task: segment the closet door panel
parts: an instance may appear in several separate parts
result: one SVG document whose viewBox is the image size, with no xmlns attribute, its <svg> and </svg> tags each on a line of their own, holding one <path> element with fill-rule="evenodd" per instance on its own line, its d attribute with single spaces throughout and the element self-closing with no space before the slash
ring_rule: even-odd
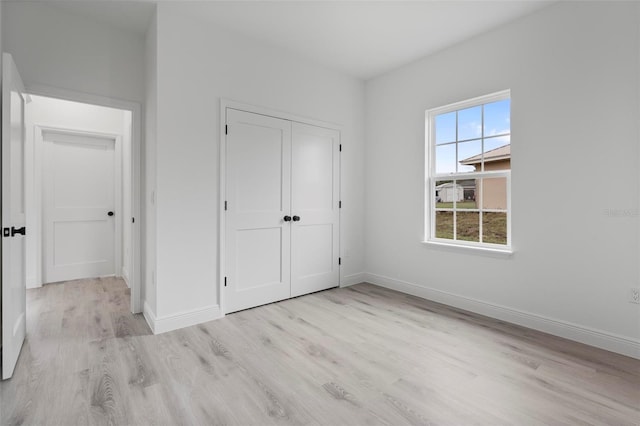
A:
<svg viewBox="0 0 640 426">
<path fill-rule="evenodd" d="M 224 296 L 226 313 L 232 312 L 284 299 L 291 296 L 290 280 L 291 224 L 282 219 L 290 212 L 291 164 L 291 123 L 289 121 L 227 108 L 226 166 L 226 195 L 227 209 L 225 213 L 225 266 L 226 284 Z"/>
<path fill-rule="evenodd" d="M 292 249 L 291 257 L 292 277 L 292 296 L 296 296 L 338 286 L 339 280 L 338 256 L 339 252 L 339 131 L 298 123 L 292 123 L 292 161 L 291 210 L 293 219 L 291 227 Z"/>
</svg>

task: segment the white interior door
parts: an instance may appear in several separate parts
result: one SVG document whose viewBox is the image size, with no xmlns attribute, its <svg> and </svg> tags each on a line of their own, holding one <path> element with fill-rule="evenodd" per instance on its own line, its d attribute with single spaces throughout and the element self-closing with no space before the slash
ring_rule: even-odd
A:
<svg viewBox="0 0 640 426">
<path fill-rule="evenodd" d="M 115 190 L 116 186 L 115 173 L 115 139 L 86 134 L 51 131 L 45 131 L 43 135 L 44 147 L 43 170 L 44 183 L 43 188 L 43 215 L 44 231 L 43 235 L 44 275 L 43 279 L 45 283 L 93 277 L 115 275 Z"/>
<path fill-rule="evenodd" d="M 25 203 L 25 124 L 24 120 L 25 98 L 24 87 L 13 59 L 9 54 L 3 54 L 2 103 L 2 233 L 2 360 L 2 378 L 6 379 L 12 377 L 26 334 L 26 296 Z"/>
<path fill-rule="evenodd" d="M 291 297 L 339 286 L 339 148 L 340 144 L 338 131 L 294 122 L 292 126 L 292 172 L 291 176 L 292 212 L 293 217 L 292 228 L 292 276 Z"/>
<path fill-rule="evenodd" d="M 227 313 L 284 299 L 290 297 L 290 241 L 291 223 L 284 220 L 285 216 L 290 216 L 291 129 L 292 124 L 288 121 L 227 108 L 226 166 L 225 259 L 226 288 L 225 295 L 225 309 Z"/>
</svg>

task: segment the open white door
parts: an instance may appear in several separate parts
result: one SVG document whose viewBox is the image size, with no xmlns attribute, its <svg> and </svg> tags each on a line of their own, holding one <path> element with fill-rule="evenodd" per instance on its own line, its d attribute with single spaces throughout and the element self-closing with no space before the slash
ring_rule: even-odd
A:
<svg viewBox="0 0 640 426">
<path fill-rule="evenodd" d="M 2 99 L 2 206 L 1 210 L 2 220 L 2 373 L 2 379 L 10 378 L 13 374 L 26 334 L 26 275 L 25 252 L 25 171 L 25 124 L 24 120 L 25 98 L 24 87 L 16 66 L 11 55 L 3 53 Z"/>
</svg>

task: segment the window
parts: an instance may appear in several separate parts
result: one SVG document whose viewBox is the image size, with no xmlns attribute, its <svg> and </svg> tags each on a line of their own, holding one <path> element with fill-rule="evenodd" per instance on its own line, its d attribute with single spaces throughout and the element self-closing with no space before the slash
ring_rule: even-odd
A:
<svg viewBox="0 0 640 426">
<path fill-rule="evenodd" d="M 505 91 L 426 111 L 426 186 L 425 217 L 426 241 L 509 251 L 511 246 L 510 179 L 511 175 L 510 92 Z"/>
</svg>

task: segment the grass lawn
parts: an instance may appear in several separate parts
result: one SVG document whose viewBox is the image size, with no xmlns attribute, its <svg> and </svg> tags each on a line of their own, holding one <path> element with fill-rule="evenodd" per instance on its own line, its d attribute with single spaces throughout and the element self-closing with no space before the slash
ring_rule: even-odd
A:
<svg viewBox="0 0 640 426">
<path fill-rule="evenodd" d="M 462 209 L 473 209 L 477 208 L 476 205 L 475 201 L 464 201 L 460 202 L 457 202 L 457 208 Z M 436 204 L 436 208 L 453 208 L 453 202 L 437 202 Z"/>
<path fill-rule="evenodd" d="M 507 220 L 506 213 L 485 212 L 483 215 L 483 242 L 506 245 L 507 241 Z M 479 241 L 479 213 L 475 212 L 457 212 L 457 239 L 467 241 Z M 436 238 L 453 239 L 453 212 L 436 212 Z"/>
</svg>

